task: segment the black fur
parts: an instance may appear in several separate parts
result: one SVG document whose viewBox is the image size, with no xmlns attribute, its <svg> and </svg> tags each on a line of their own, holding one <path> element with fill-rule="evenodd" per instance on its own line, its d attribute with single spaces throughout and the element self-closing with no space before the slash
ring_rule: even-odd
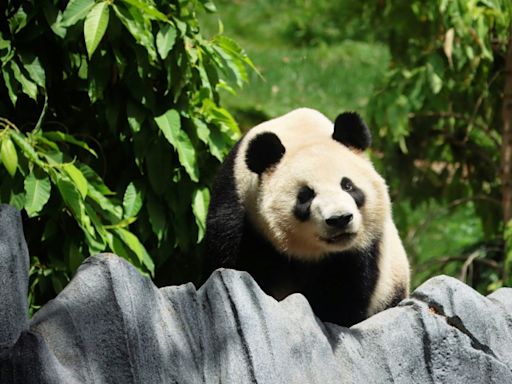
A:
<svg viewBox="0 0 512 384">
<path fill-rule="evenodd" d="M 360 116 L 354 112 L 346 112 L 339 115 L 336 119 L 334 125 L 334 131 L 332 137 L 335 140 L 349 147 L 360 150 L 364 150 L 371 145 L 371 134 L 368 128 Z"/>
<path fill-rule="evenodd" d="M 236 264 L 237 269 L 248 271 L 266 293 L 277 298 L 282 298 L 289 294 L 296 292 L 301 293 L 307 298 L 315 314 L 322 320 L 345 326 L 351 326 L 367 318 L 367 309 L 378 278 L 379 240 L 375 241 L 370 249 L 366 251 L 351 251 L 332 254 L 317 262 L 309 262 L 299 261 L 277 252 L 272 245 L 257 232 L 247 218 L 244 222 L 244 233 L 240 246 L 239 257 Z"/>
<path fill-rule="evenodd" d="M 407 297 L 407 292 L 406 288 L 402 285 L 399 285 L 395 287 L 393 296 L 391 296 L 388 300 L 387 307 L 393 307 L 399 304 L 403 299 Z"/>
<path fill-rule="evenodd" d="M 284 154 L 285 152 L 285 148 L 278 137 L 273 133 L 269 132 L 265 132 L 258 135 L 251 140 L 248 146 L 246 154 L 246 164 L 250 170 L 258 174 L 262 173 L 273 165 L 278 163 Z"/>
<path fill-rule="evenodd" d="M 206 279 L 213 270 L 219 267 L 223 267 L 232 268 L 236 267 L 236 262 L 240 249 L 240 244 L 243 234 L 243 228 L 245 217 L 245 210 L 239 199 L 236 190 L 236 184 L 234 174 L 234 162 L 238 152 L 240 142 L 238 142 L 225 159 L 216 176 L 214 184 L 211 190 L 211 199 L 207 215 L 205 239 L 204 239 L 206 251 Z"/>
<path fill-rule="evenodd" d="M 297 196 L 297 200 L 293 212 L 296 218 L 301 221 L 305 221 L 309 219 L 310 215 L 310 209 L 312 201 L 315 196 L 315 192 L 310 188 L 306 186 L 300 188 Z"/>
<path fill-rule="evenodd" d="M 351 195 L 355 202 L 358 208 L 360 208 L 364 206 L 365 200 L 365 196 L 364 192 L 353 183 L 349 178 L 345 177 L 343 177 L 340 183 L 341 186 L 343 190 L 344 190 Z M 347 189 L 347 184 L 349 184 L 351 189 Z"/>
</svg>

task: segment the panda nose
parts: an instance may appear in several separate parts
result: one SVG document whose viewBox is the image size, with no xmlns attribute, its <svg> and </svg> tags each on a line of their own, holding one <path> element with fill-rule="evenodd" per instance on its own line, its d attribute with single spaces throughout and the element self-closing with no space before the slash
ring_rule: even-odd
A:
<svg viewBox="0 0 512 384">
<path fill-rule="evenodd" d="M 330 226 L 335 228 L 342 229 L 346 227 L 351 221 L 354 215 L 350 214 L 342 214 L 344 215 L 340 215 L 332 216 L 330 217 L 325 220 L 326 224 Z"/>
</svg>

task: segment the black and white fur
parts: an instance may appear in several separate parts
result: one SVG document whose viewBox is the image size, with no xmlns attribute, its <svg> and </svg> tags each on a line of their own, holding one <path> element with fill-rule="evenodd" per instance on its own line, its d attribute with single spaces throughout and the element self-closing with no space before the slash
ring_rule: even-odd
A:
<svg viewBox="0 0 512 384">
<path fill-rule="evenodd" d="M 371 138 L 368 128 L 356 113 L 344 113 L 339 115 L 334 124 L 318 111 L 302 108 L 254 127 L 236 144 L 221 166 L 212 190 L 205 239 L 209 271 L 219 267 L 233 268 L 248 271 L 264 290 L 279 300 L 294 292 L 302 293 L 309 301 L 315 313 L 320 319 L 346 326 L 352 325 L 379 311 L 395 305 L 409 293 L 409 267 L 406 255 L 391 216 L 391 205 L 386 184 L 363 152 L 370 144 Z"/>
</svg>

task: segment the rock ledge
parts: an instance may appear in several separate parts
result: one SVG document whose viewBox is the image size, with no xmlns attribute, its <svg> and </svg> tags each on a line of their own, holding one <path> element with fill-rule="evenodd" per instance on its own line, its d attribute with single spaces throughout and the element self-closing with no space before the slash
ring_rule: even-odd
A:
<svg viewBox="0 0 512 384">
<path fill-rule="evenodd" d="M 454 278 L 439 276 L 426 282 L 397 307 L 380 313 L 350 329 L 320 322 L 314 315 L 304 297 L 295 293 L 279 303 L 263 293 L 247 273 L 230 270 L 217 270 L 199 291 L 191 284 L 158 289 L 124 260 L 112 254 L 104 254 L 89 258 L 83 263 L 70 283 L 56 298 L 45 305 L 29 323 L 27 315 L 28 253 L 23 237 L 20 214 L 4 204 L 0 209 L 0 383 L 336 383 L 512 383 L 512 288 L 502 288 L 486 298 Z"/>
</svg>

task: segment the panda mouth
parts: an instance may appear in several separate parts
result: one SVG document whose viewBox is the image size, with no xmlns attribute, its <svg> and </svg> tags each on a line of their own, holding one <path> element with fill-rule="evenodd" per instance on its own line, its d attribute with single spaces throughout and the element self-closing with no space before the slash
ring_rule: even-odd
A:
<svg viewBox="0 0 512 384">
<path fill-rule="evenodd" d="M 327 237 L 320 237 L 321 240 L 329 244 L 344 243 L 349 241 L 356 237 L 356 233 L 342 232 L 344 233 L 337 234 L 333 236 Z"/>
</svg>

